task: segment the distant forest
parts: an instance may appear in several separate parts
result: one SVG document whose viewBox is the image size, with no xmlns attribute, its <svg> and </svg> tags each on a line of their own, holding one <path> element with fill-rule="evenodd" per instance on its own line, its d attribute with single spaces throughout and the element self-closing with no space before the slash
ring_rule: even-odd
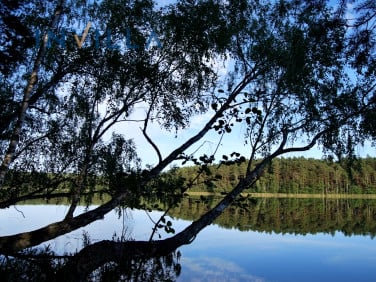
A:
<svg viewBox="0 0 376 282">
<path fill-rule="evenodd" d="M 339 193 L 354 194 L 376 194 L 376 158 L 372 158 L 368 157 L 354 160 L 342 160 L 340 163 L 329 160 L 323 160 L 299 157 L 300 158 L 282 158 L 274 159 L 272 163 L 267 167 L 264 173 L 255 186 L 243 192 L 289 193 L 306 193 L 335 194 Z M 215 165 L 208 166 L 197 176 L 200 166 L 194 166 L 178 168 L 172 172 L 177 176 L 185 179 L 185 184 L 194 183 L 188 191 L 202 192 L 200 191 L 222 193 L 230 191 L 240 178 L 244 177 L 247 162 L 242 162 L 244 163 Z"/>
</svg>

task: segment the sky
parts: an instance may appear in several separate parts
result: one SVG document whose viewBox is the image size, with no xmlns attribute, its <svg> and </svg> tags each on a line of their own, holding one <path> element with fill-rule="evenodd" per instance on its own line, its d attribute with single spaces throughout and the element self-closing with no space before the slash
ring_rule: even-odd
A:
<svg viewBox="0 0 376 282">
<path fill-rule="evenodd" d="M 191 153 L 197 151 L 195 155 L 198 156 L 205 154 L 209 156 L 214 153 L 219 143 L 218 150 L 216 156 L 216 161 L 220 160 L 225 153 L 227 155 L 233 152 L 238 152 L 248 158 L 250 154 L 250 150 L 244 142 L 245 124 L 237 127 L 229 134 L 225 134 L 222 140 L 220 140 L 220 135 L 214 131 L 211 131 L 189 150 L 185 153 Z M 198 115 L 193 117 L 188 128 L 178 131 L 176 135 L 174 131 L 168 132 L 159 125 L 155 123 L 149 124 L 147 133 L 153 141 L 158 147 L 161 153 L 162 157 L 166 157 L 171 152 L 190 138 L 202 128 L 208 120 L 213 112 L 211 110 L 202 115 Z M 158 158 L 156 153 L 152 147 L 145 139 L 140 128 L 143 124 L 139 123 L 124 123 L 116 126 L 115 130 L 119 133 L 124 133 L 127 138 L 132 138 L 135 142 L 137 148 L 137 152 L 142 161 L 143 166 L 147 164 L 155 166 L 158 162 Z M 283 155 L 283 157 L 298 157 L 302 156 L 308 158 L 317 158 L 319 159 L 323 157 L 322 151 L 317 146 L 308 151 Z M 371 156 L 376 158 L 376 148 L 370 146 L 370 143 L 363 146 L 358 146 L 354 152 L 361 157 Z M 140 118 L 145 109 L 136 109 L 135 113 L 129 117 Z M 176 161 L 174 165 L 181 166 L 181 161 Z M 298 142 L 293 145 L 304 145 Z"/>
</svg>

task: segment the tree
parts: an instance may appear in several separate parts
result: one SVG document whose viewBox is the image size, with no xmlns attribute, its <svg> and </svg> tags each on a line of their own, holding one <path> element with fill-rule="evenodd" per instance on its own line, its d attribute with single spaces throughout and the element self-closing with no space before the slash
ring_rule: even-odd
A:
<svg viewBox="0 0 376 282">
<path fill-rule="evenodd" d="M 46 19 L 60 10 L 64 13 L 54 31 L 55 35 L 72 28 L 90 29 L 89 20 L 97 30 L 90 34 L 93 44 L 79 46 L 86 35 L 71 37 L 63 43 L 61 37 L 55 37 L 55 42 L 50 46 L 45 38 L 39 50 L 43 50 L 38 67 L 39 80 L 22 84 L 22 80 L 4 70 L 2 74 L 2 88 L 7 90 L 4 100 L 9 118 L 4 123 L 2 151 L 5 156 L 2 168 L 2 174 L 7 173 L 9 160 L 14 162 L 2 187 L 3 200 L 17 202 L 24 194 L 43 195 L 45 187 L 36 185 L 17 190 L 12 184 L 12 173 L 27 180 L 27 175 L 49 173 L 49 193 L 63 185 L 71 189 L 72 205 L 64 219 L 37 230 L 0 238 L 0 251 L 5 254 L 13 254 L 91 223 L 130 198 L 153 194 L 155 185 L 151 185 L 173 161 L 191 162 L 200 166 L 197 174 L 208 173 L 208 165 L 217 161 L 220 166 L 245 162 L 245 170 L 232 189 L 216 206 L 184 230 L 163 241 L 99 242 L 82 250 L 82 254 L 101 252 L 97 246 L 105 245 L 113 253 L 129 248 L 142 257 L 149 257 L 171 253 L 180 245 L 190 243 L 200 231 L 222 213 L 244 189 L 254 186 L 264 170 L 273 159 L 286 153 L 306 151 L 317 145 L 340 156 L 346 154 L 352 157 L 355 144 L 374 139 L 375 73 L 369 62 L 374 59 L 372 40 L 367 43 L 368 52 L 351 52 L 364 41 L 355 40 L 367 23 L 375 19 L 374 13 L 364 18 L 363 13 L 375 11 L 375 7 L 366 1 L 359 4 L 359 22 L 354 29 L 350 27 L 346 17 L 344 0 L 335 8 L 322 1 L 279 1 L 272 3 L 241 1 L 197 1 L 183 0 L 159 10 L 154 10 L 152 1 L 109 1 L 86 5 L 86 1 L 69 2 L 54 6 L 52 2 L 45 6 L 47 10 L 42 16 L 34 4 L 27 22 L 38 24 L 47 36 L 51 39 Z M 108 144 L 102 137 L 119 122 L 131 122 L 129 115 L 139 103 L 145 107 L 144 119 L 139 120 L 144 137 L 155 150 L 159 162 L 153 167 L 141 168 L 134 148 L 138 145 L 116 133 Z M 198 142 L 210 131 L 216 131 L 220 137 L 233 132 L 239 122 L 246 127 L 245 142 L 249 149 L 248 157 L 232 151 L 218 160 L 218 156 L 188 154 L 187 150 Z M 200 131 L 164 157 L 156 144 L 148 134 L 148 124 L 156 122 L 173 133 L 188 125 L 190 117 L 211 109 L 212 115 Z M 74 217 L 75 208 L 83 192 L 96 177 L 100 177 L 112 196 L 111 200 L 93 210 Z M 219 83 L 212 61 L 228 58 L 232 60 L 234 67 L 225 84 Z M 146 49 L 150 33 L 164 43 L 162 49 L 157 46 Z M 181 195 L 193 184 L 182 187 L 169 185 L 169 193 Z M 10 87 L 14 82 L 29 86 L 31 92 L 22 92 L 22 88 Z M 110 185 L 109 179 L 115 174 L 121 176 L 120 182 Z M 22 68 L 26 63 L 22 58 L 16 63 L 25 73 L 28 68 Z M 17 106 L 26 99 L 28 107 Z M 111 252 L 98 263 L 105 263 Z M 19 145 L 16 152 L 14 145 L 15 139 Z M 359 60 L 359 56 L 366 56 L 367 60 Z"/>
</svg>

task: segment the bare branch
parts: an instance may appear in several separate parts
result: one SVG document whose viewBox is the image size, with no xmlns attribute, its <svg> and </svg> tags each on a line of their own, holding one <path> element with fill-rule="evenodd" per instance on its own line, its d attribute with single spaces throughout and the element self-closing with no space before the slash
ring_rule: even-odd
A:
<svg viewBox="0 0 376 282">
<path fill-rule="evenodd" d="M 162 156 L 158 147 L 147 134 L 147 129 L 148 123 L 150 119 L 150 115 L 153 109 L 154 104 L 156 100 L 156 97 L 154 97 L 151 102 L 144 121 L 144 127 L 142 128 L 140 128 L 143 134 L 146 139 L 156 152 L 158 157 L 158 162 L 161 163 L 162 161 Z"/>
</svg>

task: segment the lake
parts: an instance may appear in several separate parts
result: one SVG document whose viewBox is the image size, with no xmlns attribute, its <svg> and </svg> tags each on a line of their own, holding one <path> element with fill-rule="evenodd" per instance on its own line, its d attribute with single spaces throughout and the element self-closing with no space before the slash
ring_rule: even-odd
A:
<svg viewBox="0 0 376 282">
<path fill-rule="evenodd" d="M 177 276 L 176 281 L 376 281 L 376 200 L 338 199 L 294 199 L 259 198 L 247 200 L 247 205 L 230 208 L 213 224 L 204 229 L 191 244 L 179 248 L 181 270 Z M 143 240 L 148 240 L 154 225 L 151 220 L 156 221 L 164 212 L 155 210 L 148 213 L 142 210 L 120 209 L 108 213 L 105 218 L 78 230 L 45 243 L 52 250 L 59 254 L 79 251 L 85 242 L 95 242 L 105 239 L 119 238 Z M 0 218 L 0 232 L 1 236 L 41 227 L 53 221 L 61 220 L 68 209 L 67 205 L 43 204 L 24 204 L 1 211 Z M 171 220 L 173 228 L 178 232 L 217 202 L 215 198 L 203 202 L 194 198 L 185 198 L 179 206 L 171 210 L 167 219 Z M 164 231 L 160 231 L 154 239 L 169 237 Z M 76 214 L 88 209 L 93 209 L 94 205 L 88 207 L 80 206 Z M 160 202 L 158 207 L 164 207 Z"/>
</svg>

